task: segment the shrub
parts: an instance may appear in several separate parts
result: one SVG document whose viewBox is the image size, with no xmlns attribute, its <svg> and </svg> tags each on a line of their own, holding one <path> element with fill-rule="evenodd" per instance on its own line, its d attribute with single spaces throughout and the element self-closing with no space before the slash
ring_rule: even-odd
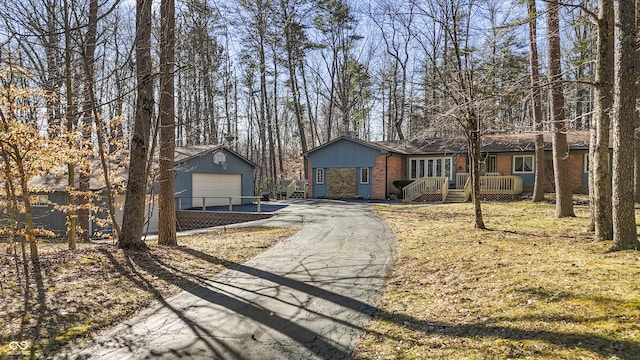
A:
<svg viewBox="0 0 640 360">
<path fill-rule="evenodd" d="M 398 189 L 401 190 L 408 185 L 414 181 L 415 180 L 402 179 L 404 180 L 399 180 L 393 181 L 393 185 Z"/>
</svg>

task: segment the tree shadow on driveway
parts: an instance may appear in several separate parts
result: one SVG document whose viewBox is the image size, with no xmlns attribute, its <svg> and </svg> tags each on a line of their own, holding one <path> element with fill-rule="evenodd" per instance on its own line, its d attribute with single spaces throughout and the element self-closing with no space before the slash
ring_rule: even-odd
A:
<svg viewBox="0 0 640 360">
<path fill-rule="evenodd" d="M 133 285 L 147 291 L 160 303 L 161 307 L 146 315 L 159 314 L 164 308 L 177 317 L 177 322 L 186 326 L 193 335 L 193 340 L 159 348 L 147 348 L 149 357 L 185 357 L 202 355 L 202 343 L 208 355 L 220 358 L 242 358 L 243 356 L 231 342 L 230 333 L 222 329 L 212 330 L 207 323 L 209 318 L 198 314 L 214 311 L 209 305 L 224 309 L 226 316 L 243 318 L 281 334 L 299 345 L 302 350 L 319 358 L 330 358 L 345 359 L 351 356 L 351 348 L 335 342 L 327 333 L 311 329 L 288 316 L 272 313 L 255 298 L 260 297 L 281 302 L 306 312 L 319 319 L 358 331 L 362 330 L 366 321 L 360 325 L 344 319 L 331 312 L 324 312 L 315 308 L 309 308 L 307 302 L 297 301 L 263 292 L 262 289 L 277 287 L 279 292 L 292 290 L 326 302 L 332 303 L 368 318 L 373 315 L 380 320 L 410 328 L 425 337 L 437 335 L 461 338 L 491 338 L 513 340 L 538 340 L 566 348 L 582 348 L 605 357 L 615 356 L 620 359 L 634 359 L 640 354 L 640 344 L 633 341 L 609 341 L 606 337 L 592 334 L 558 332 L 542 330 L 526 330 L 513 327 L 492 325 L 488 323 L 457 324 L 420 319 L 406 313 L 390 313 L 349 295 L 340 294 L 287 276 L 232 262 L 187 247 L 177 247 L 182 251 L 213 264 L 222 265 L 242 275 L 247 275 L 260 283 L 258 287 L 249 287 L 227 280 L 201 278 L 182 270 L 176 269 L 149 252 L 128 252 L 122 263 L 111 256 L 110 260 L 117 271 L 122 272 Z M 137 335 L 141 331 L 132 329 L 138 325 L 134 324 L 124 331 L 100 345 L 108 347 L 128 348 L 132 352 L 146 345 L 145 336 L 152 339 L 165 335 L 171 337 L 170 331 L 158 329 L 156 333 Z M 137 268 L 183 288 L 202 302 L 174 303 L 175 298 L 164 299 L 161 295 Z M 246 334 L 248 338 L 242 339 L 246 347 L 257 346 L 259 339 L 252 338 L 252 334 Z M 92 358 L 92 354 L 75 357 L 85 359 Z M 603 347 L 598 345 L 608 341 L 610 346 Z M 384 334 L 371 331 L 376 336 L 389 336 Z M 292 349 L 293 358 L 299 358 Z"/>
</svg>

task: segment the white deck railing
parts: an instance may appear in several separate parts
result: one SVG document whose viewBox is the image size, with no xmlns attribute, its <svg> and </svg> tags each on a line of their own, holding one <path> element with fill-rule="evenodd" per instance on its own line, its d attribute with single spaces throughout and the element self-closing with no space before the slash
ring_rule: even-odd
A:
<svg viewBox="0 0 640 360">
<path fill-rule="evenodd" d="M 468 173 L 456 173 L 456 189 L 464 189 L 466 184 L 470 177 L 470 174 Z"/>
<path fill-rule="evenodd" d="M 501 176 L 496 173 L 491 173 L 480 177 L 480 194 L 520 194 L 523 190 L 522 178 L 518 176 Z M 439 177 L 437 178 L 423 178 L 417 179 L 409 185 L 403 188 L 403 201 L 408 202 L 414 200 L 422 194 L 441 194 L 445 199 L 448 191 L 448 177 Z M 471 180 L 468 173 L 458 173 L 456 176 L 456 189 L 465 189 L 465 198 L 469 200 L 471 191 Z M 464 179 L 463 183 L 460 182 Z"/>
<path fill-rule="evenodd" d="M 518 176 L 480 176 L 480 192 L 483 194 L 518 194 L 522 193 L 522 178 Z"/>
<path fill-rule="evenodd" d="M 464 188 L 465 198 L 465 202 L 469 200 L 471 197 L 471 179 L 472 178 L 468 177 L 465 183 Z"/>
<path fill-rule="evenodd" d="M 234 203 L 234 199 L 253 199 L 252 203 L 257 205 L 256 209 L 258 213 L 261 213 L 261 202 L 262 196 L 255 195 L 257 196 L 231 196 L 209 197 L 176 197 L 176 210 L 194 209 L 198 208 L 203 211 L 207 211 L 207 207 L 214 206 L 228 206 L 228 210 L 229 212 L 233 211 L 233 206 L 246 205 L 241 202 L 242 201 Z M 186 199 L 190 200 L 190 207 L 185 207 L 184 200 Z"/>
<path fill-rule="evenodd" d="M 426 194 L 441 193 L 445 183 L 448 189 L 449 177 L 425 177 L 423 178 L 417 179 L 408 185 L 403 188 L 403 201 L 406 202 L 413 200 L 422 194 Z"/>
<path fill-rule="evenodd" d="M 287 187 L 287 197 L 285 198 L 289 199 L 292 194 L 296 191 L 297 187 L 296 181 L 292 181 Z"/>
<path fill-rule="evenodd" d="M 470 173 L 456 173 L 456 189 L 464 189 L 468 180 L 470 179 Z M 501 176 L 501 174 L 497 172 L 488 172 L 481 176 Z"/>
<path fill-rule="evenodd" d="M 306 180 L 292 180 L 287 187 L 286 194 L 286 198 L 289 199 L 292 195 L 295 192 L 300 191 L 304 193 L 304 197 L 306 198 L 307 194 L 307 184 L 308 184 Z"/>
</svg>

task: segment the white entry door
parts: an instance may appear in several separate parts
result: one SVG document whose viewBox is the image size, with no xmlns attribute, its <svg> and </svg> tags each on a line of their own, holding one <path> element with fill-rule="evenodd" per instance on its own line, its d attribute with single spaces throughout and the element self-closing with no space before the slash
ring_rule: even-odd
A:
<svg viewBox="0 0 640 360">
<path fill-rule="evenodd" d="M 203 206 L 203 197 L 205 206 L 222 205 L 228 205 L 230 196 L 234 197 L 231 202 L 234 204 L 241 204 L 241 199 L 237 197 L 242 195 L 242 186 L 241 175 L 237 174 L 221 174 L 199 173 L 192 173 L 192 187 L 193 199 L 192 206 L 197 208 Z"/>
</svg>

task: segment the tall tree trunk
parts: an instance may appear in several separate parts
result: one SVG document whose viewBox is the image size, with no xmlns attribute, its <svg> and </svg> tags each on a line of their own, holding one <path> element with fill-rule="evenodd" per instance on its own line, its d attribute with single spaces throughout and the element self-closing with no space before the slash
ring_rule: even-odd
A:
<svg viewBox="0 0 640 360">
<path fill-rule="evenodd" d="M 289 72 L 289 84 L 292 94 L 292 101 L 294 109 L 294 113 L 296 120 L 302 153 L 308 150 L 305 127 L 303 120 L 303 112 L 300 100 L 300 93 L 296 71 L 298 62 L 296 51 L 296 46 L 302 46 L 303 44 L 297 42 L 293 20 L 288 8 L 289 4 L 284 3 L 282 4 L 283 17 L 285 22 L 284 26 L 285 30 L 285 44 L 287 55 L 286 61 Z M 304 177 L 306 180 L 308 170 L 305 162 L 304 169 Z"/>
<path fill-rule="evenodd" d="M 175 120 L 174 79 L 175 44 L 175 0 L 161 0 L 160 68 L 160 81 L 161 87 L 159 107 L 160 135 L 158 200 L 159 212 L 158 243 L 166 245 L 177 245 L 176 228 L 176 215 L 174 181 Z"/>
<path fill-rule="evenodd" d="M 333 113 L 335 105 L 335 95 L 337 64 L 337 51 L 338 50 L 334 49 L 333 54 L 332 63 L 330 71 L 330 81 L 331 81 L 329 97 L 327 121 L 327 142 L 331 140 L 332 136 Z"/>
<path fill-rule="evenodd" d="M 618 45 L 615 52 L 615 63 L 614 67 L 617 71 L 615 76 L 614 93 L 613 140 L 614 138 L 613 161 L 612 195 L 613 217 L 613 243 L 611 250 L 635 249 L 639 246 L 637 238 L 635 213 L 633 197 L 629 196 L 629 189 L 633 189 L 634 128 L 636 107 L 634 57 L 637 57 L 636 50 L 635 6 L 635 0 L 618 0 L 618 6 L 615 12 L 616 38 Z"/>
<path fill-rule="evenodd" d="M 614 24 L 612 20 L 614 13 L 614 0 L 600 0 L 600 4 L 598 24 L 598 40 L 596 64 L 595 92 L 594 96 L 595 108 L 594 118 L 595 122 L 595 143 L 593 147 L 592 167 L 589 174 L 593 177 L 593 211 L 595 240 L 605 240 L 613 238 L 610 162 L 609 147 L 610 126 L 611 122 L 610 113 L 613 106 L 614 52 Z"/>
<path fill-rule="evenodd" d="M 284 167 L 283 154 L 282 141 L 279 121 L 278 110 L 278 92 L 278 88 L 277 81 L 273 81 L 273 93 L 274 99 L 273 104 L 275 131 L 276 135 L 276 139 L 278 158 L 278 165 L 279 177 L 284 176 Z M 275 46 L 274 48 L 273 63 L 274 79 L 278 79 L 278 60 L 276 55 Z"/>
<path fill-rule="evenodd" d="M 537 44 L 537 12 L 535 0 L 528 0 L 529 32 L 529 40 L 530 54 L 529 58 L 531 75 L 530 74 L 531 86 L 531 103 L 534 128 L 536 133 L 535 144 L 535 179 L 532 199 L 535 203 L 544 200 L 545 187 L 545 157 L 543 131 L 542 106 L 540 85 L 539 64 Z"/>
<path fill-rule="evenodd" d="M 83 142 L 82 146 L 83 150 L 90 150 L 91 136 L 91 129 L 94 104 L 92 100 L 92 91 L 94 80 L 95 49 L 97 26 L 98 0 L 90 0 L 89 5 L 89 13 L 87 30 L 84 50 L 85 74 L 84 97 L 82 123 Z M 81 231 L 79 235 L 82 242 L 88 242 L 90 235 L 90 199 L 89 195 L 90 187 L 90 180 L 91 162 L 87 159 L 83 159 L 79 171 L 79 187 L 80 193 L 78 201 L 78 224 Z"/>
<path fill-rule="evenodd" d="M 468 113 L 468 120 L 472 120 L 468 133 L 468 143 L 471 165 L 472 187 L 472 192 L 474 207 L 474 227 L 477 229 L 486 229 L 483 219 L 480 196 L 480 182 L 479 161 L 481 154 L 481 148 L 479 132 L 477 129 L 478 123 L 476 115 L 473 113 Z M 475 124 L 475 128 L 473 128 L 474 122 Z"/>
<path fill-rule="evenodd" d="M 547 29 L 550 94 L 550 118 L 553 129 L 553 162 L 556 197 L 556 207 L 555 216 L 559 218 L 564 217 L 571 217 L 575 216 L 573 208 L 572 190 L 567 176 L 569 152 L 566 135 L 567 130 L 566 126 L 565 105 L 563 89 L 561 66 L 561 58 L 559 24 L 559 4 L 557 0 L 551 0 L 547 2 Z"/>
<path fill-rule="evenodd" d="M 146 168 L 150 137 L 153 109 L 153 85 L 151 51 L 151 25 L 152 19 L 151 0 L 136 0 L 136 35 L 135 40 L 136 60 L 137 98 L 134 127 L 130 148 L 130 158 L 129 175 L 123 215 L 123 225 L 118 243 L 119 247 L 127 249 L 143 249 L 147 247 L 142 240 L 144 221 L 145 198 L 147 186 L 147 177 Z"/>
<path fill-rule="evenodd" d="M 311 146 L 314 147 L 317 145 L 320 145 L 320 136 L 317 124 L 316 117 L 313 112 L 309 94 L 309 89 L 307 83 L 305 67 L 305 63 L 302 58 L 300 62 L 301 75 L 303 83 L 303 86 L 307 108 L 307 113 L 309 121 L 311 134 Z"/>
<path fill-rule="evenodd" d="M 39 259 L 36 235 L 33 220 L 31 201 L 28 185 L 28 178 L 25 172 L 25 165 L 24 160 L 20 151 L 17 147 L 14 147 L 13 152 L 15 156 L 16 166 L 18 170 L 21 190 L 24 204 L 25 227 L 24 232 L 26 239 L 30 246 L 30 258 L 32 262 L 37 262 Z"/>
<path fill-rule="evenodd" d="M 263 185 L 265 177 L 264 175 L 267 170 L 268 159 L 267 158 L 267 129 L 268 125 L 271 121 L 268 100 L 266 71 L 266 57 L 264 41 L 266 29 L 261 25 L 258 31 L 259 40 L 258 49 L 259 56 L 260 88 L 259 130 L 260 144 L 260 163 L 261 167 L 260 172 L 260 181 Z M 262 10 L 262 3 L 260 2 L 260 6 Z"/>
<path fill-rule="evenodd" d="M 46 60 L 46 79 L 43 84 L 46 97 L 46 114 L 48 131 L 48 135 L 53 138 L 59 136 L 61 129 L 59 113 L 60 105 L 60 100 L 58 93 L 60 90 L 61 80 L 58 67 L 57 52 L 60 48 L 59 37 L 59 32 L 56 26 L 58 20 L 56 18 L 56 11 L 50 8 L 47 12 L 47 31 L 48 35 L 44 36 L 44 49 Z"/>
<path fill-rule="evenodd" d="M 72 134 L 74 130 L 75 107 L 73 98 L 72 85 L 71 62 L 71 39 L 69 17 L 69 6 L 67 1 L 65 0 L 64 5 L 65 61 L 66 114 L 66 129 L 71 148 L 75 147 L 72 140 L 74 137 Z M 73 250 L 77 248 L 76 241 L 76 197 L 75 192 L 71 189 L 75 189 L 75 165 L 72 161 L 67 164 L 68 178 L 68 202 L 67 225 L 67 233 L 68 247 Z"/>
<path fill-rule="evenodd" d="M 635 143 L 634 166 L 634 178 L 635 194 L 634 198 L 636 203 L 640 203 L 640 117 L 636 112 L 635 121 Z M 637 81 L 635 90 L 636 94 L 640 94 L 640 60 L 637 56 L 633 58 L 635 63 L 634 65 L 635 73 L 634 77 Z M 636 20 L 635 18 L 636 29 L 640 28 L 640 0 L 636 0 Z M 638 31 L 636 35 L 636 42 L 640 45 L 640 31 Z"/>
</svg>

